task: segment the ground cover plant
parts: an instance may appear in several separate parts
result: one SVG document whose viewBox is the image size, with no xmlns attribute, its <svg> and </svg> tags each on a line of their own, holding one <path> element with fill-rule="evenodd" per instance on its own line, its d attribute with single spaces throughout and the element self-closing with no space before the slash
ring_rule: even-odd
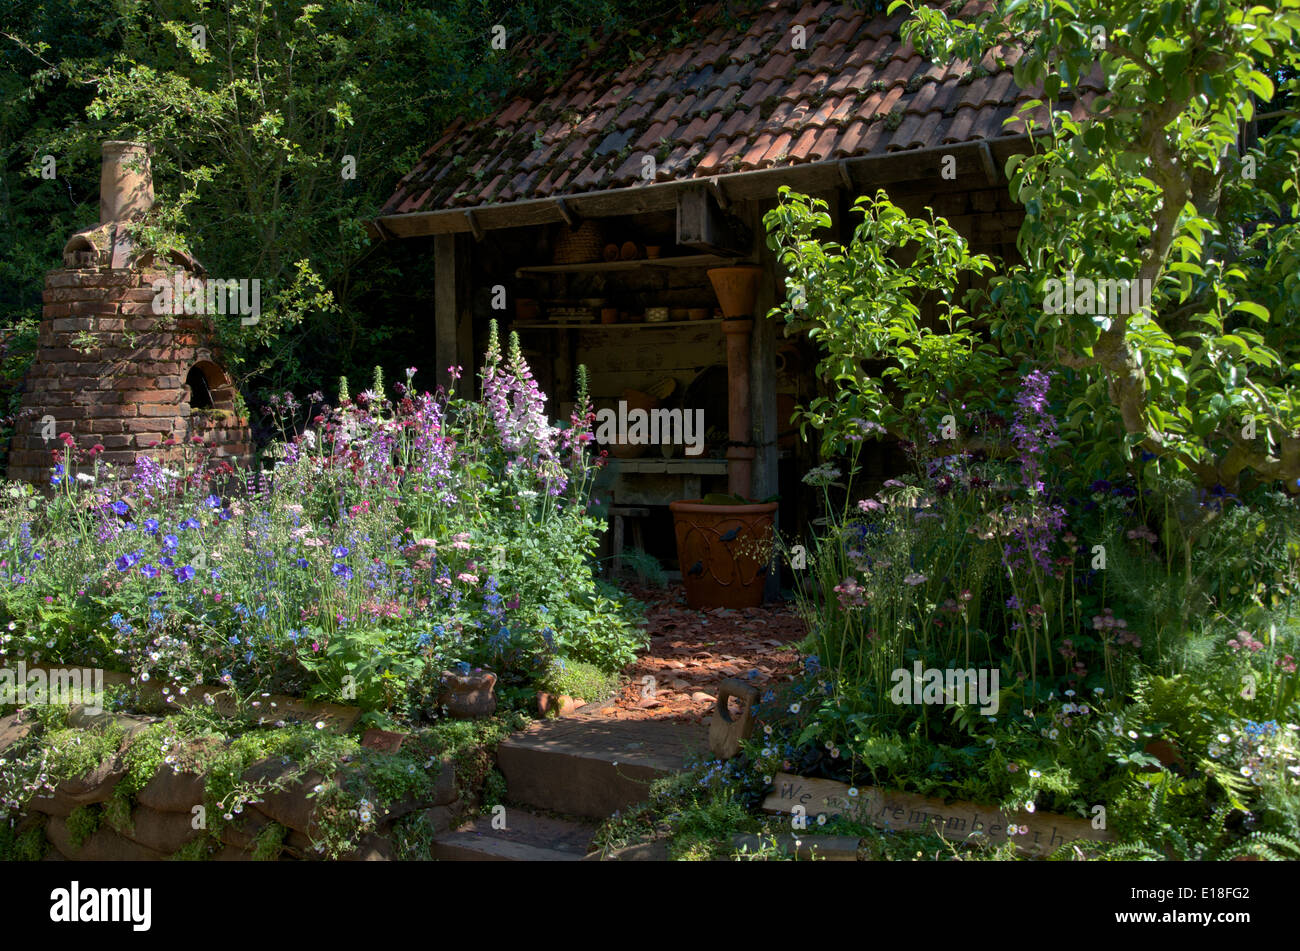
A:
<svg viewBox="0 0 1300 951">
<path fill-rule="evenodd" d="M 24 486 L 9 486 L 0 515 L 0 653 L 11 661 L 70 663 L 126 671 L 174 696 L 219 681 L 245 696 L 270 691 L 361 705 L 371 723 L 437 718 L 439 678 L 444 669 L 484 667 L 498 673 L 498 694 L 507 705 L 524 706 L 557 664 L 584 662 L 607 674 L 630 661 L 641 640 L 623 604 L 596 584 L 593 557 L 601 524 L 587 508 L 595 461 L 588 451 L 590 418 L 582 408 L 564 429 L 552 425 L 515 340 L 502 353 L 493 330 L 479 398 L 417 392 L 410 369 L 390 397 L 380 376 L 354 397 L 343 382 L 335 408 L 314 396 L 305 428 L 298 426 L 301 406 L 288 394 L 273 401 L 284 432 L 273 464 L 261 471 L 238 470 L 195 449 L 186 465 L 169 468 L 142 456 L 127 479 L 98 463 L 96 447 L 79 454 L 69 446 L 56 450 L 48 504 Z"/>
</svg>

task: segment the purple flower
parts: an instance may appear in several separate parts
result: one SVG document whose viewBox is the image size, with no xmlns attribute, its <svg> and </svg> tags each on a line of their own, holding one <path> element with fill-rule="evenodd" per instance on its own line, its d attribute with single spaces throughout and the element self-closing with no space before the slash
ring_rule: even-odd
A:
<svg viewBox="0 0 1300 951">
<path fill-rule="evenodd" d="M 193 529 L 198 529 L 201 527 L 201 523 L 195 518 L 189 518 L 182 522 L 178 526 L 180 530 Z"/>
<path fill-rule="evenodd" d="M 114 513 L 120 516 L 128 514 L 129 510 L 129 507 L 126 502 L 118 500 L 112 503 L 110 507 Z"/>
<path fill-rule="evenodd" d="M 160 570 L 150 563 L 145 563 L 139 567 L 140 574 L 149 579 L 152 579 L 158 576 Z"/>
<path fill-rule="evenodd" d="M 133 567 L 138 562 L 140 555 L 139 551 L 125 554 L 116 559 L 115 564 L 119 571 L 124 572 Z"/>
<path fill-rule="evenodd" d="M 307 559 L 303 558 L 299 558 L 295 561 L 298 568 L 305 569 L 309 567 L 309 563 Z"/>
<path fill-rule="evenodd" d="M 345 581 L 353 579 L 353 570 L 348 565 L 337 563 L 332 566 L 331 571 L 335 576 L 340 578 Z"/>
<path fill-rule="evenodd" d="M 157 533 L 159 527 L 159 523 L 157 519 L 150 518 L 145 520 L 144 524 L 144 528 L 147 533 L 152 535 Z"/>
<path fill-rule="evenodd" d="M 350 554 L 350 550 L 346 547 L 342 546 L 337 546 L 332 549 L 333 556 L 337 561 L 345 558 Z"/>
<path fill-rule="evenodd" d="M 162 543 L 162 547 L 164 551 L 174 551 L 178 545 L 178 537 L 172 534 L 165 534 Z"/>
<path fill-rule="evenodd" d="M 195 572 L 193 568 L 189 565 L 185 565 L 175 569 L 173 573 L 177 582 L 184 583 L 194 578 Z"/>
</svg>

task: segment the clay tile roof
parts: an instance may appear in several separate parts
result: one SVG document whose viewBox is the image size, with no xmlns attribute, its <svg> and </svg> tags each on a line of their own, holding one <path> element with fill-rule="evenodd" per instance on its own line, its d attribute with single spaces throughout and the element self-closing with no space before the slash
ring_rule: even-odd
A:
<svg viewBox="0 0 1300 951">
<path fill-rule="evenodd" d="M 458 120 L 442 132 L 386 203 L 383 214 L 434 211 L 644 185 L 642 157 L 656 156 L 656 181 L 663 182 L 791 164 L 833 161 L 1020 134 L 1024 123 L 1003 124 L 1034 91 L 1017 89 L 1010 70 L 1021 53 L 1011 46 L 993 49 L 975 69 L 966 62 L 930 63 L 897 35 L 905 14 L 866 14 L 855 3 L 826 0 L 753 0 L 730 20 L 721 0 L 694 13 L 695 41 L 686 47 L 647 46 L 638 62 L 610 68 L 600 48 L 551 89 L 530 88 L 479 120 Z M 1092 71 L 1058 105 L 1079 117 L 1101 90 L 1099 70 Z M 963 18 L 987 7 L 988 0 L 977 0 L 962 7 Z M 804 27 L 804 49 L 794 47 L 795 25 Z"/>
</svg>

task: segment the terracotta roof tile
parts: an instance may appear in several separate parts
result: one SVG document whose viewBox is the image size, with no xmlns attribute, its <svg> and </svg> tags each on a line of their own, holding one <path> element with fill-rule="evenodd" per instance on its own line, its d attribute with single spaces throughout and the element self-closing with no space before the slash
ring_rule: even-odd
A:
<svg viewBox="0 0 1300 951">
<path fill-rule="evenodd" d="M 773 53 L 755 76 L 755 81 L 768 81 L 783 77 L 792 69 L 796 61 L 790 53 Z"/>
<path fill-rule="evenodd" d="M 744 108 L 751 108 L 758 105 L 764 101 L 768 94 L 768 89 L 778 85 L 770 82 L 766 83 L 756 81 L 744 92 L 739 101 L 739 105 Z"/>
<path fill-rule="evenodd" d="M 617 186 L 626 186 L 640 179 L 644 153 L 634 152 L 624 160 L 620 166 L 611 173 L 611 182 Z"/>
<path fill-rule="evenodd" d="M 845 52 L 842 48 L 823 43 L 818 43 L 809 57 L 800 67 L 800 71 L 820 73 L 833 70 L 844 57 Z"/>
<path fill-rule="evenodd" d="M 956 112 L 951 122 L 941 139 L 943 144 L 966 141 L 977 137 L 971 133 L 976 115 L 976 111 L 968 106 L 960 106 Z"/>
<path fill-rule="evenodd" d="M 697 174 L 704 175 L 710 175 L 717 171 L 727 159 L 731 148 L 731 141 L 726 138 L 719 137 L 701 161 L 697 168 Z"/>
<path fill-rule="evenodd" d="M 808 74 L 800 74 L 781 94 L 782 100 L 786 102 L 795 102 L 801 100 L 808 92 L 810 87 L 814 81 L 814 77 Z"/>
<path fill-rule="evenodd" d="M 671 121 L 664 123 L 655 123 L 648 127 L 642 135 L 634 144 L 633 148 L 645 150 L 657 147 L 661 140 L 670 138 L 677 128 L 677 123 Z"/>
<path fill-rule="evenodd" d="M 774 137 L 772 143 L 762 158 L 762 164 L 768 164 L 783 161 L 788 158 L 793 141 L 792 133 L 783 132 Z"/>
<path fill-rule="evenodd" d="M 837 17 L 826 32 L 818 41 L 820 45 L 838 48 L 845 48 L 847 43 L 853 39 L 864 20 L 862 14 L 841 8 Z"/>
<path fill-rule="evenodd" d="M 647 40 L 640 60 L 611 71 L 598 51 L 548 90 L 507 98 L 493 115 L 471 121 L 456 119 L 403 178 L 385 206 L 385 213 L 458 208 L 641 184 L 642 159 L 671 148 L 657 163 L 658 182 L 768 167 L 776 163 L 819 162 L 1017 134 L 1023 123 L 1003 124 L 1018 104 L 1038 96 L 1016 87 L 1009 68 L 1021 55 L 1018 47 L 997 47 L 983 60 L 985 74 L 972 79 L 968 62 L 929 63 L 898 36 L 905 13 L 867 15 L 856 3 L 831 0 L 738 0 L 727 5 L 717 0 L 691 17 L 701 39 L 676 49 Z M 1059 107 L 1082 117 L 1101 88 L 1098 68 L 1082 80 Z M 737 34 L 725 13 L 738 2 L 748 31 Z M 792 49 L 795 24 L 805 28 L 806 50 Z M 963 18 L 989 2 L 979 0 L 963 6 Z M 555 46 L 548 38 L 538 49 Z"/>
<path fill-rule="evenodd" d="M 749 148 L 742 156 L 741 165 L 745 168 L 756 168 L 761 164 L 762 160 L 772 143 L 774 136 L 769 133 L 762 133 L 752 143 Z"/>
<path fill-rule="evenodd" d="M 753 112 L 737 109 L 727 118 L 718 133 L 719 138 L 730 139 L 742 131 L 751 127 L 757 122 L 757 115 Z"/>
<path fill-rule="evenodd" d="M 707 140 L 721 123 L 723 117 L 718 113 L 697 116 L 678 136 L 679 140 L 688 145 Z"/>
<path fill-rule="evenodd" d="M 791 123 L 791 118 L 796 104 L 790 101 L 781 101 L 762 124 L 762 128 L 775 131 L 784 128 Z"/>
<path fill-rule="evenodd" d="M 762 45 L 760 39 L 755 36 L 745 36 L 739 46 L 734 49 L 731 54 L 734 61 L 740 61 L 748 58 L 752 58 L 760 54 L 762 50 Z"/>
</svg>

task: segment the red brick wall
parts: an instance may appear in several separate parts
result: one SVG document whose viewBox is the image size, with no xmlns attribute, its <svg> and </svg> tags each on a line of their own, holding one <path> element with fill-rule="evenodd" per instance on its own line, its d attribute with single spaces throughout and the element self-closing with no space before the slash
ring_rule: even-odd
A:
<svg viewBox="0 0 1300 951">
<path fill-rule="evenodd" d="M 222 365 L 205 317 L 154 315 L 152 307 L 154 279 L 171 280 L 176 270 L 56 269 L 47 274 L 38 352 L 27 377 L 10 453 L 8 475 L 12 479 L 47 485 L 58 433 L 70 433 L 81 450 L 100 444 L 106 448 L 100 459 L 129 470 L 138 454 L 146 450 L 161 461 L 175 460 L 196 435 L 215 445 L 215 455 L 246 457 L 250 451 L 248 422 L 234 413 L 234 387 L 214 387 L 215 409 L 223 411 L 221 419 L 190 414 L 186 375 L 200 360 Z M 55 438 L 45 439 L 43 418 L 53 416 Z M 172 448 L 162 446 L 170 438 L 178 444 Z"/>
</svg>

